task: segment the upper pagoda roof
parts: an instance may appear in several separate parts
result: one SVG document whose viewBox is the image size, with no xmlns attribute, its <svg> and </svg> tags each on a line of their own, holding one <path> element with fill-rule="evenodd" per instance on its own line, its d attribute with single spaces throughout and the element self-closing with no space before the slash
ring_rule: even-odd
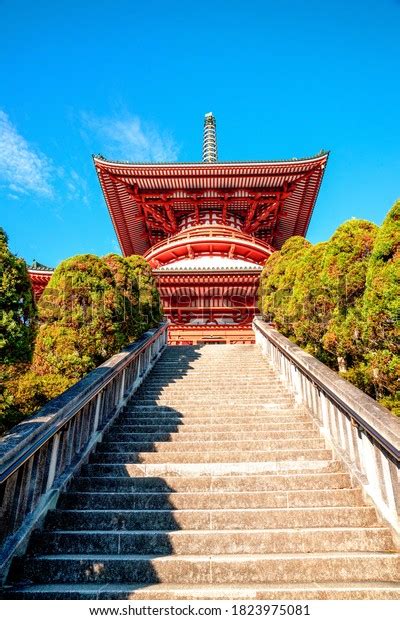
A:
<svg viewBox="0 0 400 620">
<path fill-rule="evenodd" d="M 242 217 L 245 232 L 279 249 L 288 238 L 294 235 L 305 235 L 308 227 L 329 154 L 322 152 L 314 157 L 278 161 L 197 163 L 132 163 L 107 160 L 101 156 L 94 156 L 94 162 L 115 229 L 124 255 L 143 254 L 153 245 L 177 232 L 179 218 L 186 215 L 198 217 L 199 210 L 214 210 L 221 214 L 222 223 L 226 224 L 226 217 L 233 214 Z"/>
</svg>

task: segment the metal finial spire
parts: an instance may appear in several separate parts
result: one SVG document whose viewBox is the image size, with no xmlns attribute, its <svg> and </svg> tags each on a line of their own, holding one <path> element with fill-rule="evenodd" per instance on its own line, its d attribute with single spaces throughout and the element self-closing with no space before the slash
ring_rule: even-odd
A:
<svg viewBox="0 0 400 620">
<path fill-rule="evenodd" d="M 204 123 L 203 151 L 203 162 L 208 163 L 215 163 L 217 160 L 217 151 L 216 128 L 216 120 L 211 111 L 210 113 L 205 114 Z"/>
</svg>

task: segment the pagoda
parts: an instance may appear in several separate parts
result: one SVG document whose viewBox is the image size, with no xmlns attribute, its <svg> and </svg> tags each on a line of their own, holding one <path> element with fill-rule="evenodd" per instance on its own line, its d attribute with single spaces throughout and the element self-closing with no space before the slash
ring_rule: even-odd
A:
<svg viewBox="0 0 400 620">
<path fill-rule="evenodd" d="M 123 255 L 140 254 L 148 260 L 157 279 L 164 312 L 170 321 L 169 340 L 170 344 L 225 343 L 253 343 L 252 320 L 257 311 L 257 288 L 262 267 L 269 256 L 291 236 L 306 234 L 329 155 L 324 151 L 315 157 L 282 161 L 240 162 L 219 162 L 217 156 L 216 121 L 212 113 L 207 113 L 204 120 L 203 155 L 201 163 L 134 163 L 110 161 L 100 156 L 94 156 L 94 163 Z"/>
</svg>

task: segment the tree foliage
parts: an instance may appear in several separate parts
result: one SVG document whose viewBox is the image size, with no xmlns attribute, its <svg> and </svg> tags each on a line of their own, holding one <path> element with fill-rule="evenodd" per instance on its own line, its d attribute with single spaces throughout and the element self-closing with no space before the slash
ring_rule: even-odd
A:
<svg viewBox="0 0 400 620">
<path fill-rule="evenodd" d="M 309 352 L 325 363 L 331 363 L 331 355 L 322 347 L 322 339 L 331 315 L 332 309 L 331 301 L 326 294 L 321 277 L 321 272 L 328 243 L 320 243 L 314 246 L 310 244 L 298 259 L 296 271 L 296 276 L 291 297 L 288 303 L 292 324 L 293 340 Z"/>
<path fill-rule="evenodd" d="M 116 284 L 123 298 L 124 316 L 124 330 L 131 338 L 135 338 L 148 329 L 158 324 L 161 318 L 161 310 L 159 294 L 151 268 L 143 257 L 135 255 L 123 258 L 115 254 L 108 254 L 103 259 L 114 276 Z"/>
<path fill-rule="evenodd" d="M 304 237 L 294 236 L 289 239 L 283 246 L 281 251 L 273 254 L 267 262 L 262 274 L 260 283 L 260 287 L 262 302 L 262 310 L 264 315 L 274 321 L 281 332 L 288 336 L 292 334 L 292 324 L 288 304 L 292 294 L 292 290 L 296 279 L 298 261 L 305 249 L 311 245 Z"/>
<path fill-rule="evenodd" d="M 89 253 L 73 257 L 64 261 L 57 267 L 41 297 L 38 305 L 39 322 L 33 356 L 32 364 L 22 363 L 14 364 L 7 376 L 3 376 L 3 388 L 0 392 L 0 433 L 19 421 L 24 417 L 32 413 L 80 379 L 88 372 L 135 339 L 150 327 L 155 326 L 161 318 L 160 299 L 150 267 L 142 257 L 123 258 L 115 254 L 109 254 L 102 259 Z M 23 356 L 15 357 L 15 361 L 21 361 Z"/>
<path fill-rule="evenodd" d="M 367 356 L 369 381 L 373 384 L 376 396 L 400 415 L 400 272 L 400 201 L 397 201 L 387 215 L 377 235 L 367 270 L 365 294 L 363 300 L 362 314 L 363 318 L 363 337 L 368 349 Z"/>
<path fill-rule="evenodd" d="M 73 257 L 64 261 L 57 267 L 39 301 L 40 326 L 38 331 L 33 361 L 33 370 L 40 375 L 49 374 L 62 374 L 72 380 L 77 380 L 127 343 L 128 337 L 124 330 L 124 313 L 123 298 L 115 282 L 114 277 L 107 265 L 97 256 L 87 254 Z"/>
<path fill-rule="evenodd" d="M 259 306 L 266 319 L 275 323 L 282 332 L 325 363 L 338 370 L 349 380 L 400 415 L 399 377 L 400 373 L 399 337 L 400 305 L 399 287 L 400 281 L 400 201 L 391 210 L 380 229 L 368 221 L 353 219 L 341 225 L 329 241 L 314 246 L 295 237 L 287 241 L 279 252 L 274 253 L 267 262 L 262 273 L 259 294 Z"/>
<path fill-rule="evenodd" d="M 25 262 L 11 253 L 8 247 L 8 239 L 3 229 L 0 228 L 0 363 L 28 362 L 32 356 L 36 323 L 36 307 L 31 283 Z"/>
<path fill-rule="evenodd" d="M 124 258 L 129 267 L 130 272 L 137 282 L 139 293 L 139 313 L 141 329 L 141 333 L 152 327 L 156 326 L 162 318 L 162 312 L 159 294 L 151 268 L 148 262 L 142 257 L 138 255 L 132 255 Z"/>
<path fill-rule="evenodd" d="M 7 234 L 0 227 L 0 432 L 14 423 L 19 418 L 13 408 L 13 396 L 7 383 L 14 374 L 19 365 L 24 365 L 30 361 L 33 349 L 36 325 L 36 307 L 31 283 L 25 262 L 9 251 Z"/>
<path fill-rule="evenodd" d="M 322 340 L 323 348 L 336 357 L 338 368 L 343 372 L 356 363 L 363 349 L 361 339 L 361 311 L 366 279 L 366 273 L 377 231 L 377 226 L 368 221 L 353 219 L 339 226 L 327 245 L 324 255 L 320 277 L 325 296 L 325 302 L 330 308 L 330 316 Z"/>
<path fill-rule="evenodd" d="M 116 254 L 108 254 L 103 259 L 113 276 L 117 287 L 121 296 L 123 308 L 122 328 L 128 340 L 132 340 L 138 337 L 142 331 L 142 327 L 139 310 L 139 287 L 135 272 L 131 267 L 127 260 L 121 256 Z"/>
</svg>

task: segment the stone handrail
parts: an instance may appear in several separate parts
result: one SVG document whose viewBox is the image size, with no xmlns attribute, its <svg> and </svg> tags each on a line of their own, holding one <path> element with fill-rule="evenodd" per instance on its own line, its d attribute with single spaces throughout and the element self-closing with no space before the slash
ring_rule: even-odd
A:
<svg viewBox="0 0 400 620">
<path fill-rule="evenodd" d="M 80 381 L 65 392 L 45 405 L 41 410 L 18 425 L 0 441 L 0 576 L 4 577 L 13 554 L 23 552 L 30 533 L 43 519 L 48 509 L 54 506 L 60 492 L 77 468 L 84 462 L 105 431 L 157 360 L 167 341 L 167 324 L 163 323 L 157 328 L 148 331 L 136 342 L 117 354 L 89 373 Z"/>
<path fill-rule="evenodd" d="M 253 324 L 256 340 L 262 351 L 279 373 L 281 378 L 294 394 L 297 402 L 305 405 L 336 453 L 345 464 L 352 475 L 361 485 L 373 501 L 380 513 L 400 535 L 400 420 L 371 398 L 300 348 L 259 318 L 255 318 Z"/>
</svg>

